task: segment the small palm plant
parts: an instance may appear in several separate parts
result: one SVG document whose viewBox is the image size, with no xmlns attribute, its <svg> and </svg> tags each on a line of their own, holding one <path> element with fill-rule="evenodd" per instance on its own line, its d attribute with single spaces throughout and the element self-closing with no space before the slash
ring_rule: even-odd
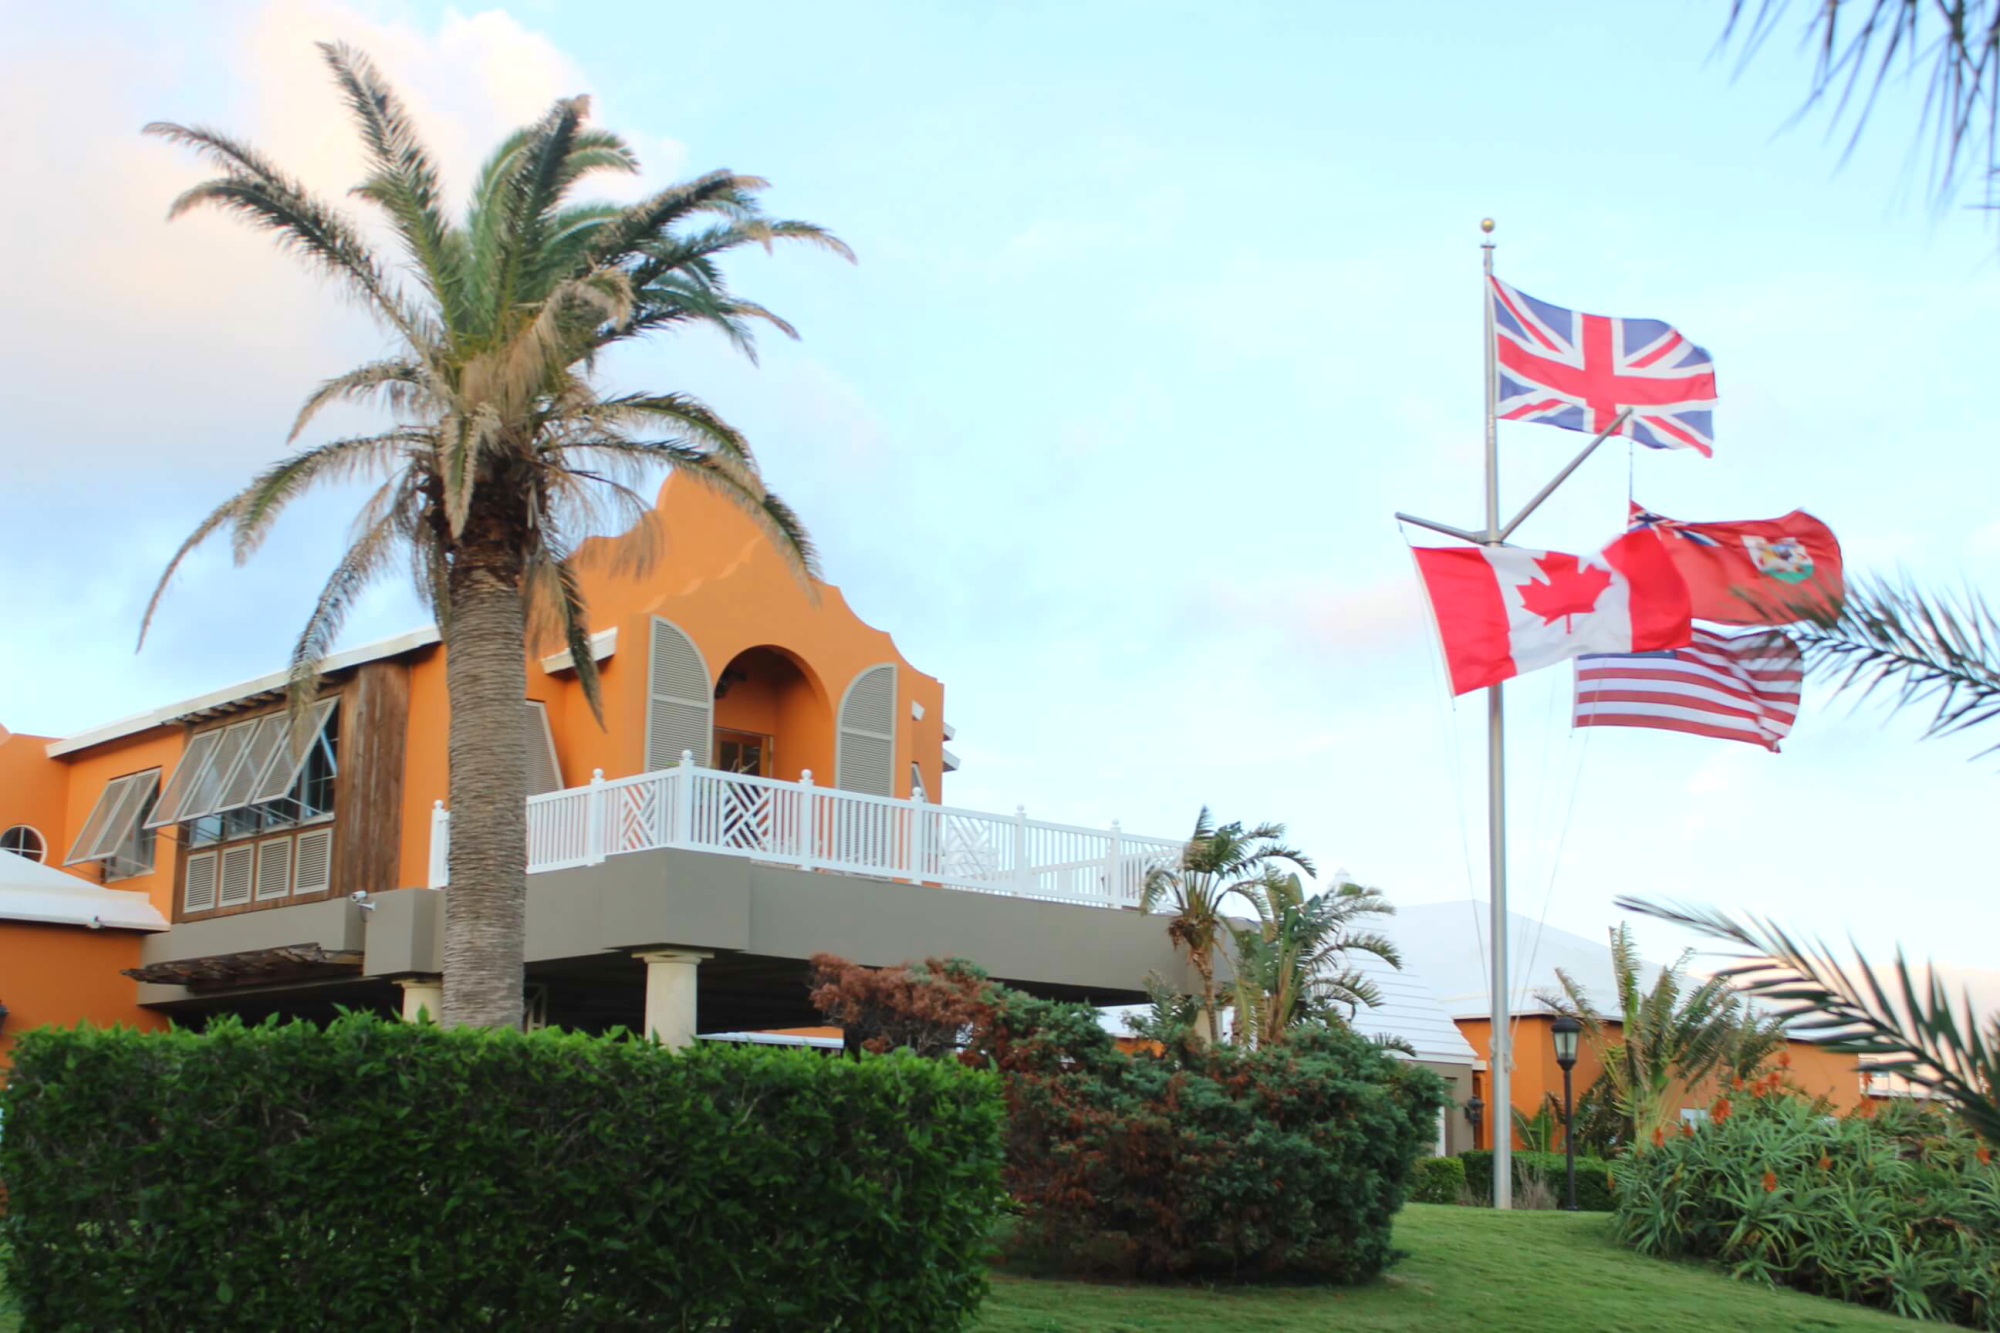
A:
<svg viewBox="0 0 2000 1333">
<path fill-rule="evenodd" d="M 1690 987 L 1687 972 L 1691 950 L 1661 972 L 1649 989 L 1642 986 L 1643 963 L 1628 926 L 1621 924 L 1609 932 L 1618 1007 L 1615 1014 L 1600 1012 L 1584 988 L 1564 970 L 1556 969 L 1561 989 L 1538 996 L 1553 1009 L 1576 1016 L 1601 1059 L 1602 1073 L 1585 1095 L 1600 1108 L 1613 1108 L 1617 1122 L 1608 1136 L 1623 1144 L 1639 1144 L 1666 1134 L 1677 1120 L 1680 1093 L 1720 1069 L 1747 1075 L 1781 1049 L 1786 1038 L 1781 1016 L 1754 1014 L 1726 977 L 1716 976 Z"/>
<path fill-rule="evenodd" d="M 1792 1032 L 1818 1039 L 1830 1049 L 1870 1057 L 1870 1069 L 1902 1077 L 1956 1109 L 1968 1127 L 1992 1144 L 2000 1147 L 2000 1016 L 1981 1021 L 1967 996 L 1955 1002 L 1933 969 L 1921 982 L 1900 951 L 1887 978 L 1857 953 L 1851 970 L 1843 966 L 1823 943 L 1795 939 L 1776 925 L 1753 916 L 1741 921 L 1719 911 L 1621 898 L 1620 907 L 1681 926 L 1736 947 L 1735 961 L 1720 973 L 1744 991 L 1782 1004 Z"/>
<path fill-rule="evenodd" d="M 271 466 L 205 517 L 169 563 L 146 613 L 146 624 L 187 554 L 226 529 L 239 563 L 255 551 L 285 507 L 314 487 L 363 475 L 379 482 L 357 516 L 352 542 L 325 585 L 291 655 L 292 696 L 301 705 L 359 592 L 394 564 L 406 563 L 437 618 L 447 651 L 451 835 L 442 1017 L 445 1022 L 511 1026 L 522 1016 L 526 766 L 519 712 L 526 693 L 525 643 L 531 624 L 564 641 L 591 707 L 598 708 L 597 680 L 576 554 L 582 540 L 614 518 L 633 522 L 649 507 L 634 485 L 661 470 L 687 476 L 741 506 L 803 576 L 814 568 L 813 550 L 799 519 L 765 486 L 743 434 L 697 399 L 677 392 L 599 393 L 592 374 L 608 349 L 648 336 L 706 324 L 749 353 L 755 321 L 796 334 L 773 313 L 728 291 L 719 260 L 735 249 L 797 240 L 852 258 L 844 244 L 814 224 L 765 218 L 755 198 L 766 182 L 721 170 L 659 190 L 632 205 L 575 201 L 576 187 L 600 173 L 636 173 L 639 162 L 621 138 L 588 125 L 588 98 L 568 98 L 504 140 L 482 168 L 461 221 L 447 217 L 439 173 L 398 97 L 364 56 L 340 45 L 320 48 L 356 123 L 371 173 L 353 192 L 383 215 L 400 251 L 393 265 L 377 254 L 354 223 L 242 141 L 209 129 L 156 122 L 146 132 L 191 149 L 221 173 L 181 194 L 169 216 L 215 207 L 265 231 L 371 313 L 394 344 L 385 356 L 327 380 L 308 396 L 290 432 L 294 443 L 321 410 L 340 401 L 386 407 L 394 422 L 386 430 L 307 446 Z M 642 569 L 651 552 L 628 543 L 620 559 Z"/>
<path fill-rule="evenodd" d="M 1144 882 L 1141 903 L 1144 912 L 1167 911 L 1170 915 L 1166 933 L 1188 960 L 1201 982 L 1200 1010 L 1206 1037 L 1212 1044 L 1221 1040 L 1216 975 L 1218 957 L 1228 938 L 1227 905 L 1237 899 L 1247 910 L 1270 873 L 1287 863 L 1312 875 L 1315 867 L 1305 853 L 1284 844 L 1285 826 L 1274 822 L 1248 827 L 1239 821 L 1217 826 L 1208 808 L 1201 808 L 1192 835 L 1173 864 L 1152 869 Z"/>
<path fill-rule="evenodd" d="M 1350 951 L 1371 954 L 1398 968 L 1402 961 L 1392 941 L 1378 932 L 1356 928 L 1367 918 L 1392 915 L 1395 910 L 1379 890 L 1347 882 L 1316 896 L 1307 896 L 1298 875 L 1271 872 L 1244 891 L 1258 918 L 1247 924 L 1230 923 L 1234 976 L 1227 993 L 1234 1006 L 1233 1040 L 1241 1045 L 1266 1046 L 1282 1043 L 1293 1028 L 1308 1021 L 1349 1021 L 1360 1008 L 1380 1004 L 1380 991 L 1366 975 L 1344 963 Z"/>
</svg>

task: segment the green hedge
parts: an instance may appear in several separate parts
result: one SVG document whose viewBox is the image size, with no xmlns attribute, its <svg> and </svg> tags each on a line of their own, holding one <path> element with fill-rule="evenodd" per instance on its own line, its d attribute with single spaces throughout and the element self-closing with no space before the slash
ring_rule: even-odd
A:
<svg viewBox="0 0 2000 1333">
<path fill-rule="evenodd" d="M 1415 1164 L 1409 1198 L 1414 1203 L 1457 1204 L 1467 1185 L 1466 1164 L 1458 1157 L 1425 1157 L 1418 1160 Z"/>
<path fill-rule="evenodd" d="M 328 1026 L 218 1023 L 205 1034 L 43 1029 L 22 1033 L 1 1103 L 8 1283 L 31 1329 L 394 1329 L 662 1327 L 741 1330 L 961 1328 L 983 1297 L 986 1245 L 1000 1196 L 1002 1107 L 993 1075 L 902 1055 L 851 1063 L 804 1052 L 707 1047 L 676 1055 L 627 1038 L 450 1030 L 350 1015 Z"/>
<path fill-rule="evenodd" d="M 1975 1138 L 1943 1115 L 1905 1106 L 1885 1108 L 1877 1119 L 1835 1119 L 1802 1096 L 1770 1095 L 1737 1099 L 1726 1117 L 1639 1151 L 1620 1165 L 1617 1234 L 1645 1254 L 1715 1260 L 1737 1277 L 1774 1285 L 1786 1285 L 1912 1317 L 2000 1330 L 2000 1167 Z"/>
<path fill-rule="evenodd" d="M 1614 1174 L 1611 1163 L 1599 1158 L 1579 1153 L 1576 1159 L 1576 1187 L 1578 1208 L 1582 1211 L 1611 1211 L 1616 1207 Z M 1512 1173 L 1517 1198 L 1528 1176 L 1539 1176 L 1554 1193 L 1558 1208 L 1566 1202 L 1566 1157 L 1562 1152 L 1547 1153 L 1517 1150 L 1512 1153 Z M 1469 1190 L 1477 1202 L 1491 1203 L 1493 1169 L 1491 1150 L 1472 1150 L 1461 1154 Z"/>
</svg>

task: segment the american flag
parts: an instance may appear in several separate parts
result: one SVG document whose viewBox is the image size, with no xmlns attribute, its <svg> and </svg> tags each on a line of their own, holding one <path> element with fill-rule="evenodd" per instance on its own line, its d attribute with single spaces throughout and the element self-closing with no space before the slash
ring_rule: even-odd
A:
<svg viewBox="0 0 2000 1333">
<path fill-rule="evenodd" d="M 1706 456 L 1713 452 L 1713 409 L 1717 396 L 1713 362 L 1708 352 L 1662 321 L 1583 314 L 1529 296 L 1494 277 L 1490 292 L 1495 335 L 1497 417 L 1502 419 L 1535 421 L 1592 434 L 1607 428 L 1622 410 L 1633 410 L 1620 432 L 1652 448 L 1692 448 Z"/>
<path fill-rule="evenodd" d="M 1726 635 L 1696 627 L 1689 646 L 1661 652 L 1583 655 L 1576 659 L 1574 726 L 1619 726 L 1663 729 L 1761 745 L 1775 752 L 1796 719 L 1803 677 L 1802 655 L 1789 638 L 1775 630 Z"/>
</svg>

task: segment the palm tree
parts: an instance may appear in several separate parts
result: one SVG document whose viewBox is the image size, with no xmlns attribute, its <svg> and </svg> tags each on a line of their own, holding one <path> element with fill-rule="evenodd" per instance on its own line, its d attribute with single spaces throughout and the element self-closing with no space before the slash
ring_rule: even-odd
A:
<svg viewBox="0 0 2000 1333">
<path fill-rule="evenodd" d="M 439 173 L 397 96 L 361 53 L 324 43 L 320 48 L 357 126 L 371 173 L 353 192 L 381 212 L 400 251 L 394 266 L 376 253 L 355 224 L 242 141 L 212 130 L 155 122 L 146 132 L 191 149 L 221 173 L 179 195 L 168 216 L 212 206 L 263 230 L 367 309 L 392 339 L 387 355 L 327 380 L 309 394 L 290 432 L 293 443 L 328 404 L 353 402 L 386 407 L 394 424 L 375 433 L 308 445 L 266 469 L 202 520 L 166 567 L 144 621 L 190 550 L 227 528 L 239 564 L 257 548 L 281 510 L 314 486 L 364 475 L 379 483 L 358 514 L 351 544 L 325 585 L 291 656 L 292 701 L 302 705 L 357 593 L 394 563 L 407 562 L 437 618 L 448 654 L 451 837 L 443 1021 L 504 1027 L 520 1021 L 525 897 L 525 761 L 519 717 L 528 631 L 566 642 L 585 693 L 602 721 L 587 613 L 573 556 L 581 540 L 613 518 L 631 521 L 648 508 L 634 484 L 660 469 L 689 475 L 749 512 L 803 576 L 814 569 L 813 549 L 797 517 L 764 486 L 746 439 L 704 403 L 680 392 L 599 394 L 592 374 L 607 349 L 652 333 L 709 324 L 751 354 L 753 320 L 797 334 L 769 310 L 729 293 L 718 260 L 740 246 L 796 239 L 852 258 L 844 244 L 814 224 L 765 218 L 755 198 L 766 182 L 720 170 L 664 188 L 631 205 L 571 201 L 578 184 L 598 172 L 636 173 L 639 162 L 621 138 L 588 125 L 588 98 L 568 98 L 502 141 L 480 172 L 461 222 L 447 218 Z M 618 560 L 636 573 L 652 552 L 628 541 Z"/>
<path fill-rule="evenodd" d="M 1235 948 L 1229 996 L 1234 1006 L 1233 1040 L 1248 1047 L 1281 1044 L 1292 1027 L 1309 1021 L 1349 1021 L 1359 1009 L 1380 1004 L 1380 990 L 1364 974 L 1343 964 L 1348 952 L 1369 953 L 1400 969 L 1401 959 L 1392 941 L 1380 933 L 1355 928 L 1358 920 L 1395 913 L 1381 891 L 1345 881 L 1328 892 L 1308 898 L 1297 875 L 1270 872 L 1244 892 L 1258 915 L 1255 923 L 1227 925 Z"/>
<path fill-rule="evenodd" d="M 1981 1021 L 1967 996 L 1955 1004 L 1934 970 L 1920 983 L 1899 951 L 1889 984 L 1859 953 L 1850 973 L 1822 943 L 1796 940 L 1775 925 L 1752 916 L 1742 923 L 1721 912 L 1620 898 L 1620 907 L 1673 923 L 1738 947 L 1737 961 L 1721 973 L 1747 992 L 1784 1003 L 1793 1032 L 1817 1036 L 1832 1050 L 1874 1057 L 1870 1069 L 1900 1076 L 1928 1090 L 1956 1109 L 1973 1131 L 2000 1147 L 2000 1016 Z"/>
<path fill-rule="evenodd" d="M 1249 903 L 1271 869 L 1284 862 L 1313 875 L 1314 865 L 1304 853 L 1284 845 L 1285 825 L 1270 822 L 1247 829 L 1240 821 L 1216 826 L 1207 807 L 1200 809 L 1192 835 L 1173 864 L 1150 870 L 1143 886 L 1141 906 L 1148 913 L 1166 907 L 1171 913 L 1166 933 L 1187 958 L 1201 980 L 1201 1010 L 1210 1043 L 1221 1040 L 1217 1008 L 1216 959 L 1229 933 L 1224 906 L 1234 897 Z"/>
<path fill-rule="evenodd" d="M 1616 1126 L 1611 1136 L 1626 1145 L 1641 1144 L 1673 1128 L 1680 1093 L 1720 1069 L 1748 1076 L 1781 1048 L 1786 1038 L 1782 1016 L 1754 1014 L 1725 976 L 1712 977 L 1689 989 L 1685 972 L 1693 951 L 1684 952 L 1672 967 L 1663 968 L 1650 989 L 1641 986 L 1643 964 L 1627 925 L 1612 928 L 1610 942 L 1619 1013 L 1607 1018 L 1570 974 L 1557 968 L 1560 991 L 1538 996 L 1552 1008 L 1575 1016 L 1600 1056 L 1603 1072 L 1584 1096 L 1598 1107 L 1615 1110 Z"/>
</svg>

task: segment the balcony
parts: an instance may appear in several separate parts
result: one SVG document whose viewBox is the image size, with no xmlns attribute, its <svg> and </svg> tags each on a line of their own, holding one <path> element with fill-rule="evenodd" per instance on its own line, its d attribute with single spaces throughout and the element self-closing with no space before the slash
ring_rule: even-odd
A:
<svg viewBox="0 0 2000 1333">
<path fill-rule="evenodd" d="M 688 849 L 823 872 L 872 877 L 971 892 L 1105 908 L 1138 908 L 1149 871 L 1173 863 L 1184 846 L 1181 840 L 1128 836 L 1115 824 L 1101 830 L 1028 819 L 1021 808 L 1010 816 L 816 786 L 809 771 L 794 782 L 701 767 L 687 751 L 675 767 L 607 781 L 599 773 L 590 784 L 527 798 L 529 874 L 601 864 L 610 857 L 665 848 Z M 429 876 L 431 888 L 446 886 L 451 817 L 440 802 L 433 813 Z"/>
</svg>

